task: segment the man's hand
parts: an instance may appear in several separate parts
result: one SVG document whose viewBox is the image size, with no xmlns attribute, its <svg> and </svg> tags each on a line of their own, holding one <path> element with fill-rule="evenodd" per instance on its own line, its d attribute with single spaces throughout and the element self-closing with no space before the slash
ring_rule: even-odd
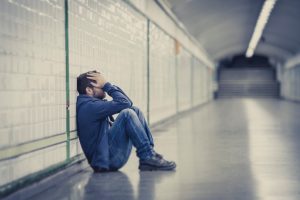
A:
<svg viewBox="0 0 300 200">
<path fill-rule="evenodd" d="M 95 82 L 97 83 L 91 82 L 91 83 L 94 87 L 103 88 L 103 87 L 107 82 L 103 75 L 104 74 L 102 74 L 99 72 L 90 72 L 92 73 L 88 73 L 88 77 L 86 78 L 93 80 L 97 81 Z"/>
</svg>

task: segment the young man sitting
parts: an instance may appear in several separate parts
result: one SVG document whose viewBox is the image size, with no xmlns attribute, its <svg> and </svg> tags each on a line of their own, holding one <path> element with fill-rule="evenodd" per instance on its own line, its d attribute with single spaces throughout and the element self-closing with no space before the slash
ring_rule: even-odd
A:
<svg viewBox="0 0 300 200">
<path fill-rule="evenodd" d="M 106 81 L 102 73 L 91 71 L 77 76 L 77 89 L 79 94 L 76 105 L 76 115 L 78 136 L 84 153 L 90 165 L 95 172 L 99 172 L 116 171 L 126 164 L 131 153 L 132 146 L 136 147 L 136 152 L 139 159 L 139 170 L 172 170 L 176 168 L 175 162 L 165 160 L 162 155 L 155 152 L 153 139 L 149 128 L 142 112 L 137 107 L 132 106 L 132 102 L 126 94 L 118 87 Z M 106 93 L 113 98 L 110 102 L 105 99 Z M 114 121 L 112 115 L 119 113 L 118 117 Z"/>
</svg>

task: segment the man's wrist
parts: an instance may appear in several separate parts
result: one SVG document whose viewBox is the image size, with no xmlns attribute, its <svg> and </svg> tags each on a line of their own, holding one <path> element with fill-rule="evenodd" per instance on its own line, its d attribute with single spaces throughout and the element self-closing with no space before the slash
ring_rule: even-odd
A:
<svg viewBox="0 0 300 200">
<path fill-rule="evenodd" d="M 103 85 L 102 89 L 105 91 L 106 91 L 113 85 L 109 82 L 107 82 Z"/>
<path fill-rule="evenodd" d="M 102 84 L 102 89 L 104 87 L 107 82 L 108 84 L 108 81 L 106 81 L 106 82 Z"/>
</svg>

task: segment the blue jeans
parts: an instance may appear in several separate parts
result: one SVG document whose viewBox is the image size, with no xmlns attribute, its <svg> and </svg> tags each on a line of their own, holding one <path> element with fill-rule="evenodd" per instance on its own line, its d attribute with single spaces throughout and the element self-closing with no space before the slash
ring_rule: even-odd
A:
<svg viewBox="0 0 300 200">
<path fill-rule="evenodd" d="M 110 156 L 110 169 L 118 169 L 125 165 L 129 158 L 133 145 L 136 149 L 137 156 L 141 159 L 145 159 L 150 157 L 154 155 L 153 149 L 154 145 L 153 139 L 149 128 L 142 112 L 138 108 L 133 106 L 133 107 L 126 109 L 122 110 L 119 114 L 112 126 L 109 130 L 108 135 L 109 148 Z"/>
</svg>

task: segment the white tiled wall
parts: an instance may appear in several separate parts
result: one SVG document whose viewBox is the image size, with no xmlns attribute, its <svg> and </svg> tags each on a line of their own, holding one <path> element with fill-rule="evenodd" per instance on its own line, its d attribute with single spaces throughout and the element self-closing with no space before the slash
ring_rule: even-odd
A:
<svg viewBox="0 0 300 200">
<path fill-rule="evenodd" d="M 0 7 L 0 132 L 0 150 L 23 143 L 55 135 L 66 131 L 65 39 L 64 24 L 64 0 L 29 0 L 25 1 L 17 0 L 0 0 Z M 99 1 L 87 0 L 69 0 L 69 34 L 70 64 L 70 114 L 71 130 L 76 131 L 75 119 L 76 115 L 76 77 L 81 73 L 95 69 L 104 73 L 108 81 L 121 87 L 133 101 L 146 115 L 147 105 L 147 19 L 122 0 L 103 0 Z M 191 108 L 193 102 L 195 106 L 204 102 L 208 95 L 207 84 L 207 68 L 197 61 L 193 64 L 191 54 L 183 48 L 176 59 L 174 44 L 174 39 L 154 24 L 150 22 L 150 123 L 155 123 L 172 115 L 176 114 L 176 96 L 179 95 L 179 105 L 180 111 Z M 0 186 L 58 163 L 66 159 L 66 144 L 59 144 L 45 149 L 36 151 L 7 160 L 0 161 Z M 75 139 L 70 142 L 70 154 L 72 158 L 82 152 L 79 142 Z M 178 91 L 176 91 L 176 79 L 178 79 Z M 145 1 L 141 1 L 141 6 L 145 4 Z"/>
<path fill-rule="evenodd" d="M 207 68 L 202 68 L 202 80 L 201 78 L 202 82 L 202 98 L 203 102 L 206 102 L 208 98 L 208 87 L 209 81 L 207 75 L 208 75 L 208 71 Z"/>
<path fill-rule="evenodd" d="M 61 133 L 65 131 L 65 71 L 63 19 L 62 1 L 55 2 L 39 1 L 13 1 L 4 0 L 0 2 L 0 20 L 1 24 L 0 51 L 0 78 L 1 82 L 0 95 L 1 102 L 0 107 L 0 122 L 1 138 L 9 138 L 7 143 L 1 144 L 0 148 L 4 146 L 9 146 L 55 134 Z"/>
<path fill-rule="evenodd" d="M 205 66 L 204 66 L 202 62 L 196 58 L 193 57 L 193 79 L 193 84 L 192 89 L 193 87 L 192 95 L 193 100 L 192 98 L 193 105 L 191 106 L 196 106 L 206 102 L 212 99 L 213 97 L 213 81 L 212 72 Z"/>
<path fill-rule="evenodd" d="M 30 1 L 8 0 L 0 0 L 0 84 L 0 149 L 6 148 L 12 146 L 53 135 L 65 132 L 65 59 L 64 36 L 64 19 L 63 0 L 55 1 Z M 66 149 L 60 145 L 44 151 L 38 151 L 9 160 L 0 162 L 0 185 L 45 168 L 62 160 L 61 156 L 65 155 Z"/>
<path fill-rule="evenodd" d="M 75 140 L 71 140 L 70 143 L 70 157 L 73 157 L 81 153 L 82 153 L 82 149 L 80 143 L 78 139 L 73 139 Z"/>
<path fill-rule="evenodd" d="M 150 44 L 150 103 L 150 123 L 154 123 L 158 121 L 168 117 L 176 113 L 176 88 L 175 79 L 176 81 L 175 72 L 175 51 L 174 40 L 164 32 L 155 25 L 156 24 L 150 23 L 150 39 L 149 37 Z"/>
<path fill-rule="evenodd" d="M 10 160 L 2 161 L 0 165 L 0 186 L 27 175 L 44 169 L 54 164 L 64 161 L 66 157 L 66 147 L 65 143 L 57 145 L 45 149 L 26 154 Z"/>
<path fill-rule="evenodd" d="M 177 63 L 178 70 L 177 74 L 178 76 L 177 81 L 178 79 L 178 101 L 179 111 L 183 111 L 188 109 L 191 108 L 192 104 L 192 98 L 191 94 L 192 90 L 192 56 L 184 48 L 180 48 L 180 51 L 178 55 L 178 65 Z"/>
<path fill-rule="evenodd" d="M 299 80 L 300 74 L 300 66 L 295 66 L 295 67 L 284 69 L 282 70 L 281 85 L 281 94 L 284 98 L 292 100 L 299 101 L 300 99 L 300 78 Z"/>
<path fill-rule="evenodd" d="M 94 69 L 103 72 L 108 81 L 121 87 L 133 101 L 135 105 L 139 107 L 145 112 L 147 108 L 147 90 L 146 41 L 146 19 L 132 9 L 122 1 L 87 1 L 71 0 L 70 5 L 70 66 L 71 88 L 71 130 L 75 130 L 75 106 L 77 93 L 76 90 L 76 77 L 80 74 Z"/>
<path fill-rule="evenodd" d="M 192 98 L 193 105 L 191 106 L 196 106 L 202 103 L 203 101 L 202 90 L 203 92 L 203 86 L 202 82 L 203 78 L 203 70 L 201 69 L 205 68 L 200 64 L 202 63 L 197 60 L 198 59 L 193 58 L 193 71 L 192 76 L 193 84 Z"/>
</svg>

